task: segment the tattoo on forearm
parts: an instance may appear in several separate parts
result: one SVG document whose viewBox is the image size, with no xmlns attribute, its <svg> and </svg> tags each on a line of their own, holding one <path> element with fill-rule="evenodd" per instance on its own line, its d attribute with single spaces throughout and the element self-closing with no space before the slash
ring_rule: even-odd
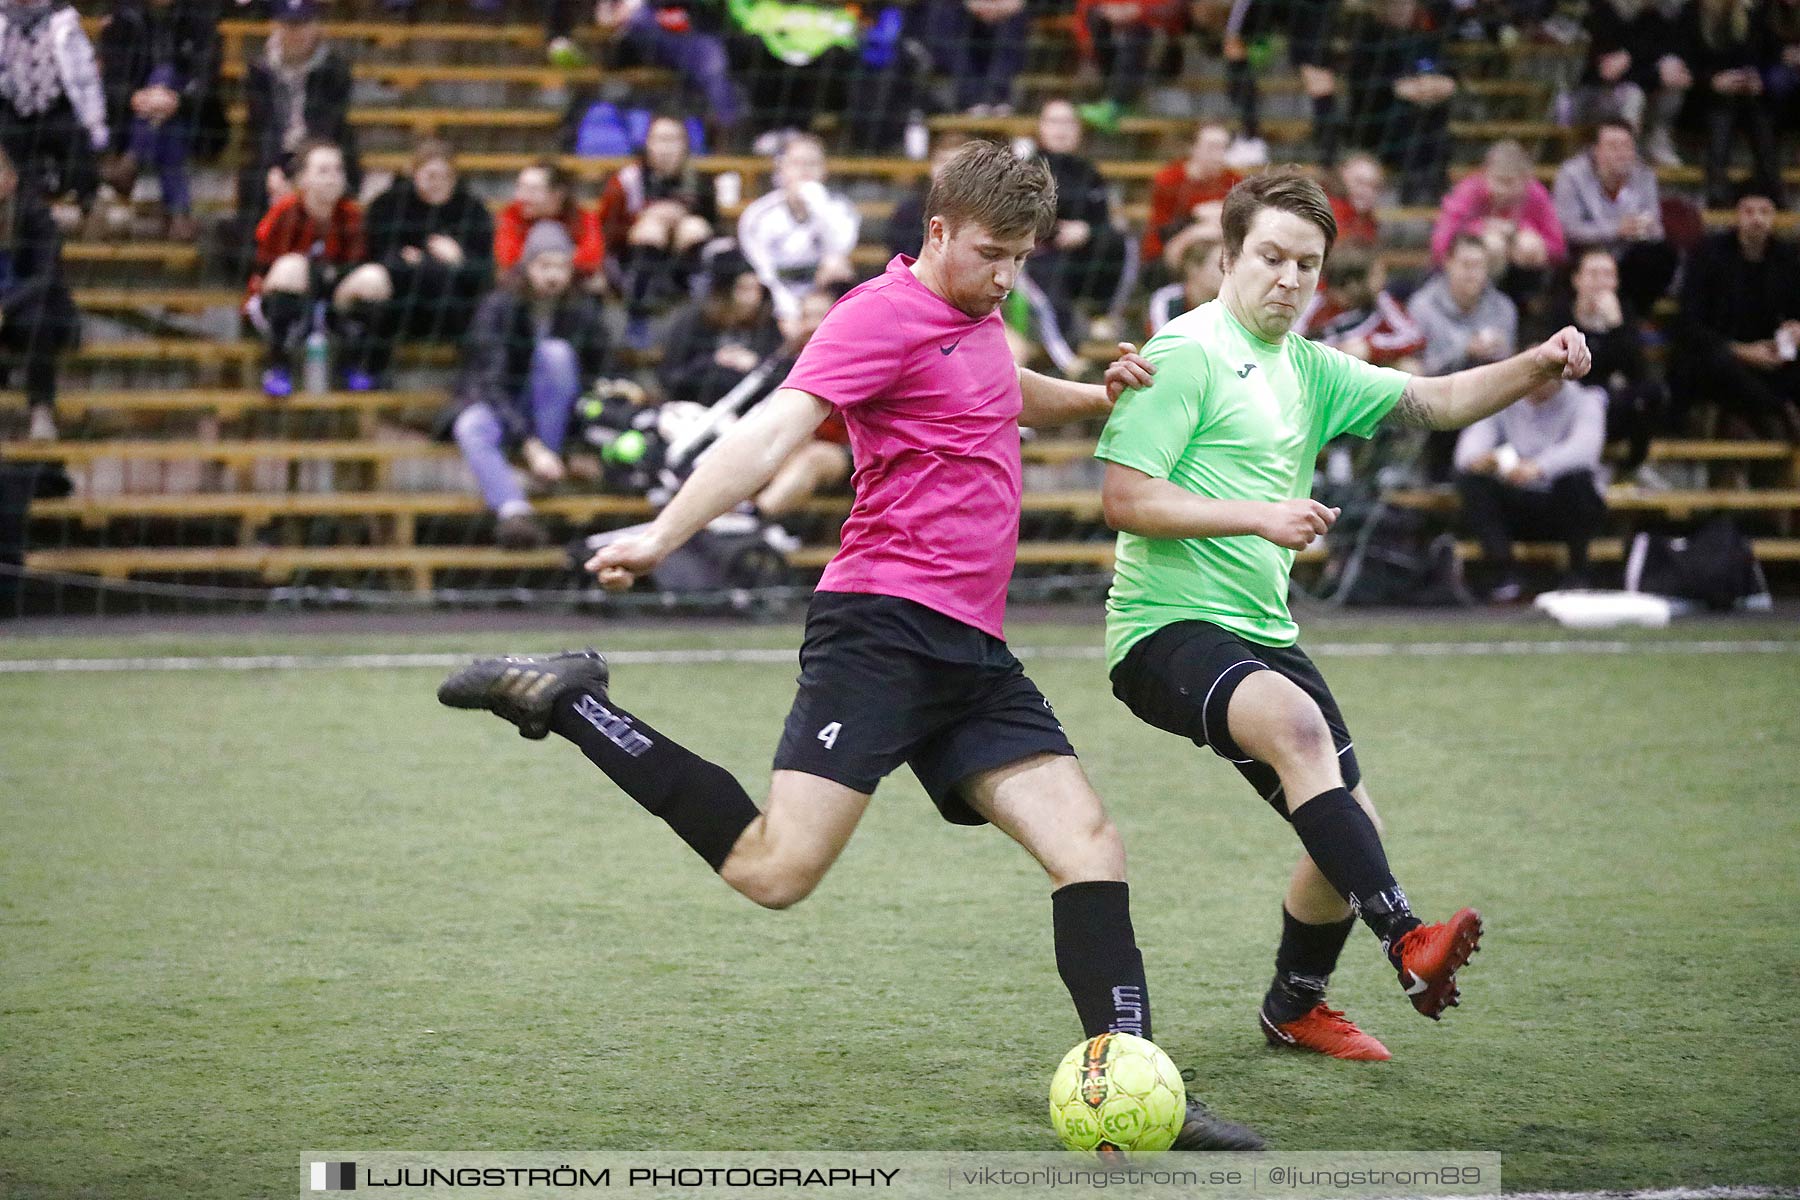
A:
<svg viewBox="0 0 1800 1200">
<path fill-rule="evenodd" d="M 1405 387 L 1400 398 L 1390 413 L 1390 419 L 1397 424 L 1408 428 L 1429 429 L 1434 428 L 1429 407 L 1415 392 L 1413 385 L 1409 382 Z"/>
</svg>

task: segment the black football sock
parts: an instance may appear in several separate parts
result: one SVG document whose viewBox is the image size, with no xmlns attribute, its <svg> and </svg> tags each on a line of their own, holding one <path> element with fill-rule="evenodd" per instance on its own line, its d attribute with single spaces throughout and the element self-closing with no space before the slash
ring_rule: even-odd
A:
<svg viewBox="0 0 1800 1200">
<path fill-rule="evenodd" d="M 646 810 L 662 819 L 717 872 L 742 833 L 760 813 L 753 801 L 731 773 L 683 748 L 619 707 L 612 699 L 577 690 L 557 699 L 550 724 L 551 729 L 576 744 L 597 767 Z"/>
<path fill-rule="evenodd" d="M 1130 918 L 1128 885 L 1121 881 L 1086 881 L 1066 885 L 1052 893 L 1055 948 L 1058 971 L 1070 993 L 1087 1037 L 1109 1032 L 1123 1032 L 1151 1039 L 1151 1018 L 1144 967 Z"/>
<path fill-rule="evenodd" d="M 1411 913 L 1407 899 L 1391 872 L 1375 825 L 1347 788 L 1338 787 L 1319 794 L 1292 812 L 1291 822 L 1306 851 L 1331 884 L 1386 946 L 1421 922 Z"/>
<path fill-rule="evenodd" d="M 261 310 L 268 327 L 265 361 L 265 367 L 288 366 L 290 359 L 290 348 L 295 328 L 305 320 L 308 311 L 305 297 L 288 292 L 272 291 L 261 295 Z"/>
<path fill-rule="evenodd" d="M 1336 965 L 1342 949 L 1355 924 L 1354 915 L 1335 922 L 1312 924 L 1299 921 L 1284 908 L 1282 934 L 1275 961 L 1275 975 L 1264 1002 L 1264 1013 L 1277 1025 L 1297 1019 L 1323 1001 L 1328 980 Z"/>
</svg>

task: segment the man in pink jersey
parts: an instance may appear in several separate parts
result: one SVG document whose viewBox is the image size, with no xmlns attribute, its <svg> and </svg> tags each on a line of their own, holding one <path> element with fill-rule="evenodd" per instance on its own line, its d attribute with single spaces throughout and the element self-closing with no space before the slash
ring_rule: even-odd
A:
<svg viewBox="0 0 1800 1200">
<path fill-rule="evenodd" d="M 588 564 L 607 588 L 628 587 L 721 513 L 755 493 L 833 409 L 844 416 L 853 449 L 855 504 L 808 611 L 798 694 L 776 753 L 767 803 L 760 811 L 734 777 L 636 719 L 609 696 L 607 665 L 597 653 L 480 660 L 449 678 L 438 693 L 448 706 L 492 710 L 533 738 L 562 734 L 643 807 L 660 817 L 734 889 L 767 908 L 785 908 L 808 896 L 843 849 L 882 778 L 905 763 L 949 822 L 996 825 L 1032 854 L 1050 876 L 1057 965 L 1088 1037 L 1115 1030 L 1151 1037 L 1147 984 L 1131 921 L 1121 841 L 1048 704 L 1003 641 L 1006 588 L 1014 565 L 1021 495 L 1020 424 L 1047 427 L 1106 413 L 1121 389 L 1149 383 L 1147 365 L 1128 348 L 1100 386 L 1058 381 L 1014 367 L 998 312 L 1031 249 L 1054 226 L 1056 193 L 1047 169 L 991 142 L 970 142 L 949 159 L 931 188 L 920 260 L 897 256 L 882 275 L 853 289 L 829 313 L 780 390 L 717 443 L 677 495 L 643 532 L 608 544 Z M 1261 1149 L 1262 1139 L 1191 1101 L 1177 1149 Z"/>
</svg>

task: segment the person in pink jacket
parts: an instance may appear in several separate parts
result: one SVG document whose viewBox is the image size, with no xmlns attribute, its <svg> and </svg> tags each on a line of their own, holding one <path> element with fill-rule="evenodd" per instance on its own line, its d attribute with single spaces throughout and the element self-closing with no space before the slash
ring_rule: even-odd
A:
<svg viewBox="0 0 1800 1200">
<path fill-rule="evenodd" d="M 1543 294 L 1551 269 L 1567 259 L 1567 244 L 1549 190 L 1532 175 L 1532 161 L 1518 142 L 1504 139 L 1489 147 L 1482 168 L 1463 179 L 1446 196 L 1431 234 L 1432 261 L 1441 267 L 1456 236 L 1471 233 L 1487 244 L 1498 287 L 1523 309 Z"/>
</svg>

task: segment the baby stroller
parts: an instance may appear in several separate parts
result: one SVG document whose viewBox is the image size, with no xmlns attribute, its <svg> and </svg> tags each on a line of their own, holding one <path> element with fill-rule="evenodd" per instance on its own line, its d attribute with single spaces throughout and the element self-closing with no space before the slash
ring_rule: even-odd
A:
<svg viewBox="0 0 1800 1200">
<path fill-rule="evenodd" d="M 769 356 L 711 407 L 678 401 L 653 409 L 597 411 L 580 434 L 599 451 L 603 461 L 625 466 L 645 485 L 641 489 L 658 508 L 667 503 L 693 470 L 703 453 L 730 427 L 760 404 L 779 384 L 792 362 L 779 356 Z M 729 609 L 742 610 L 758 602 L 757 594 L 791 585 L 792 572 L 783 549 L 792 543 L 785 531 L 745 510 L 721 515 L 661 563 L 649 578 L 661 592 L 688 595 L 719 593 Z M 593 553 L 613 541 L 645 529 L 644 523 L 590 534 L 569 544 L 570 568 L 580 573 Z"/>
</svg>

